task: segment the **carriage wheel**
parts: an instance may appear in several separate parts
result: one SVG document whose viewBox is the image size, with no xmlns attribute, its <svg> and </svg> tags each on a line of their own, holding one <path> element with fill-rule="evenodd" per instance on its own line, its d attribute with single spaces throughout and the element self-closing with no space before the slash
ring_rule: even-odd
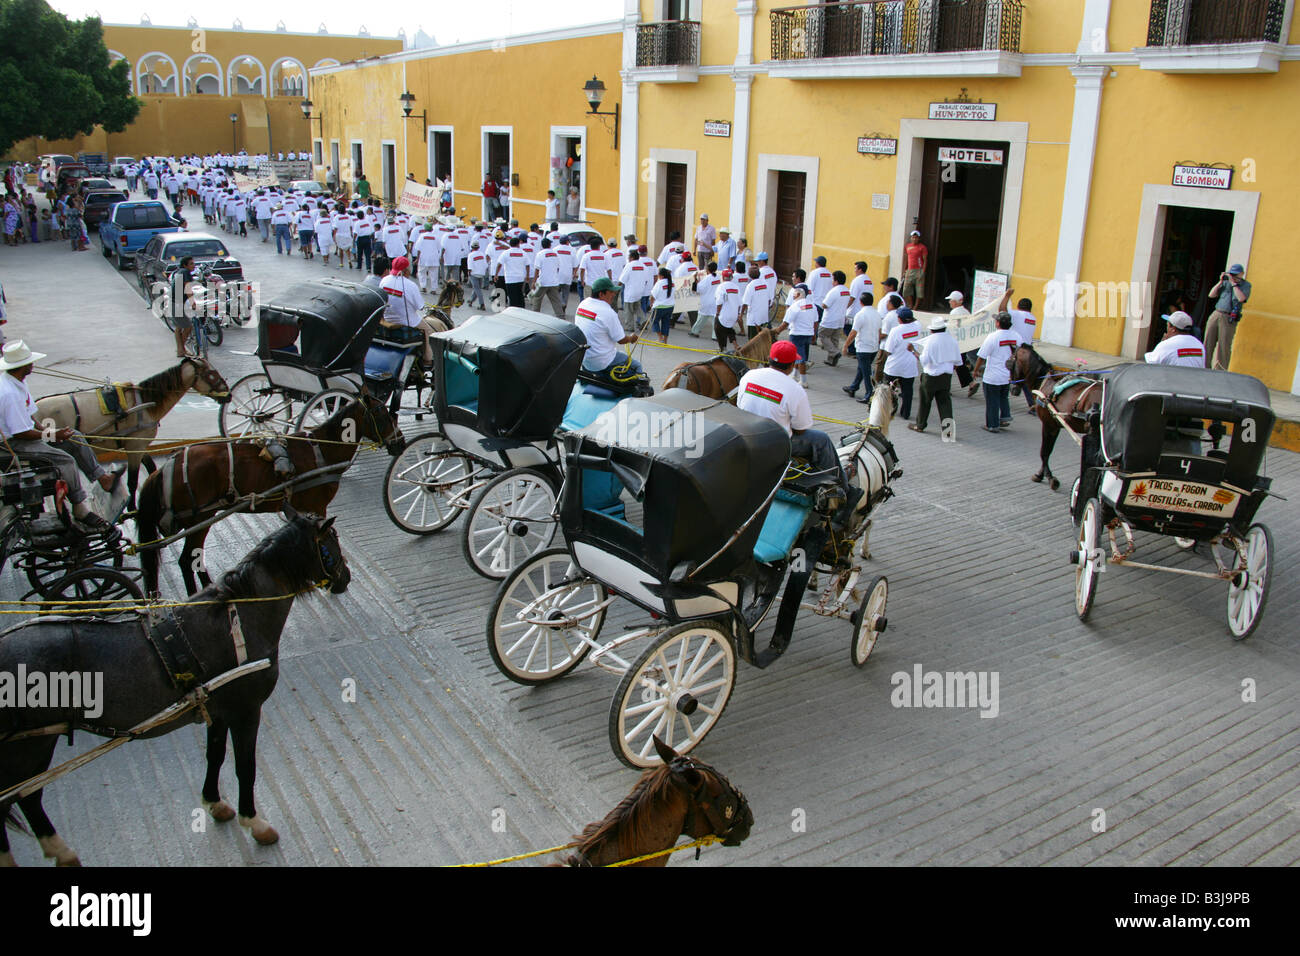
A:
<svg viewBox="0 0 1300 956">
<path fill-rule="evenodd" d="M 1073 517 L 1076 512 L 1077 501 L 1082 479 L 1081 477 L 1076 477 L 1071 487 L 1069 508 L 1073 524 Z"/>
<path fill-rule="evenodd" d="M 588 611 L 606 600 L 609 594 L 603 585 L 585 576 L 564 548 L 545 550 L 523 562 L 500 586 L 489 616 L 487 638 L 492 659 L 503 675 L 520 684 L 537 685 L 564 676 L 584 659 L 591 647 L 581 639 L 595 640 L 606 617 L 604 608 L 568 626 L 559 623 Z M 545 594 L 546 600 L 529 609 L 531 619 L 541 618 L 556 621 L 556 625 L 538 624 L 519 619 L 520 613 Z"/>
<path fill-rule="evenodd" d="M 321 392 L 311 398 L 306 404 L 298 418 L 294 427 L 297 431 L 311 430 L 321 425 L 344 407 L 356 400 L 356 394 L 343 389 L 333 388 Z"/>
<path fill-rule="evenodd" d="M 105 615 L 127 610 L 136 602 L 143 601 L 144 593 L 136 580 L 119 570 L 101 566 L 93 566 L 75 570 L 42 589 L 43 601 L 41 611 L 45 613 L 73 610 L 86 611 L 85 607 L 75 603 L 83 601 L 121 601 L 121 606 L 107 605 L 95 610 Z"/>
<path fill-rule="evenodd" d="M 289 433 L 294 423 L 291 397 L 273 387 L 267 375 L 263 373 L 253 373 L 240 379 L 231 386 L 229 402 L 221 405 L 219 413 L 219 430 L 223 437 L 237 438 L 266 433 Z"/>
<path fill-rule="evenodd" d="M 1196 539 L 1175 536 L 1173 539 L 1179 549 L 1185 551 L 1191 551 L 1195 549 L 1197 544 Z"/>
<path fill-rule="evenodd" d="M 693 749 L 715 725 L 729 701 L 735 682 L 736 657 L 728 634 L 717 621 L 683 623 L 663 632 L 622 677 L 610 710 L 608 729 L 611 745 L 618 759 L 632 768 L 647 768 L 661 764 L 653 743 L 655 734 L 683 755 Z"/>
<path fill-rule="evenodd" d="M 545 476 L 532 469 L 507 471 L 495 477 L 481 488 L 471 502 L 462 541 L 464 556 L 474 570 L 485 577 L 499 580 L 509 575 L 520 563 L 550 546 L 557 528 L 557 501 L 555 488 Z"/>
<path fill-rule="evenodd" d="M 477 475 L 478 467 L 470 457 L 456 450 L 439 433 L 426 433 L 413 439 L 403 452 L 392 460 L 385 477 L 384 509 L 395 525 L 405 532 L 415 535 L 427 535 L 441 530 L 453 522 L 462 509 L 451 503 L 451 498 L 462 492 Z"/>
<path fill-rule="evenodd" d="M 876 644 L 879 636 L 885 630 L 886 624 L 885 611 L 888 593 L 888 582 L 884 576 L 878 576 L 872 582 L 857 613 L 856 620 L 856 628 L 850 648 L 852 662 L 859 668 L 863 667 Z"/>
<path fill-rule="evenodd" d="M 1086 621 L 1092 608 L 1098 583 L 1098 577 L 1105 565 L 1105 556 L 1101 543 L 1102 526 L 1099 501 L 1092 497 L 1085 505 L 1079 526 L 1077 539 L 1078 549 L 1074 557 L 1076 564 L 1076 611 L 1081 621 Z"/>
<path fill-rule="evenodd" d="M 60 552 L 56 555 L 29 550 L 19 559 L 15 558 L 15 563 L 21 562 L 27 578 L 34 591 L 44 597 L 56 593 L 54 589 L 60 581 L 68 575 L 73 566 L 77 565 L 116 570 L 120 570 L 124 563 L 124 555 L 120 548 L 100 550 L 96 548 L 93 552 L 82 552 L 77 559 L 64 552 Z"/>
<path fill-rule="evenodd" d="M 1228 595 L 1228 624 L 1235 640 L 1244 640 L 1252 634 L 1261 619 L 1266 604 L 1271 580 L 1273 543 L 1270 531 L 1263 523 L 1251 526 L 1243 541 L 1244 561 L 1239 555 L 1235 565 L 1239 572 L 1230 584 Z"/>
</svg>

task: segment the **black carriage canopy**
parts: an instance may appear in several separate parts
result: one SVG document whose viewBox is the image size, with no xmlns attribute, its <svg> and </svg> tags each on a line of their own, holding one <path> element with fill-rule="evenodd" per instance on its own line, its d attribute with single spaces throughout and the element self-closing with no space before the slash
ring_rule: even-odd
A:
<svg viewBox="0 0 1300 956">
<path fill-rule="evenodd" d="M 765 501 L 782 478 L 790 459 L 791 440 L 778 423 L 683 389 L 669 389 L 651 398 L 626 399 L 581 430 L 565 434 L 568 473 L 561 505 L 562 526 L 570 542 L 585 542 L 640 566 L 663 583 L 699 568 L 721 549 L 726 548 L 696 579 L 699 583 L 722 580 L 750 558 L 765 517 Z M 643 504 L 643 527 L 639 530 L 626 522 L 583 507 L 581 469 L 610 472 Z"/>
<path fill-rule="evenodd" d="M 571 322 L 519 308 L 509 308 L 498 314 L 475 316 L 459 327 L 431 336 L 434 353 L 436 411 L 440 420 L 461 424 L 493 438 L 532 442 L 550 439 L 560 424 L 587 346 L 585 335 Z"/>
<path fill-rule="evenodd" d="M 1168 428 L 1206 418 L 1233 426 L 1234 433 L 1229 458 L 1233 472 L 1256 472 L 1264 454 L 1275 421 L 1267 388 L 1258 379 L 1242 374 L 1177 366 L 1130 364 L 1107 376 L 1102 411 L 1102 450 L 1105 458 L 1127 472 L 1152 471 L 1164 445 Z"/>
<path fill-rule="evenodd" d="M 362 374 L 366 352 L 386 306 L 386 298 L 375 289 L 333 278 L 324 278 L 297 284 L 259 309 L 259 339 L 258 356 L 264 361 L 287 361 L 307 367 Z M 280 350 L 296 345 L 300 351 L 296 357 Z"/>
</svg>

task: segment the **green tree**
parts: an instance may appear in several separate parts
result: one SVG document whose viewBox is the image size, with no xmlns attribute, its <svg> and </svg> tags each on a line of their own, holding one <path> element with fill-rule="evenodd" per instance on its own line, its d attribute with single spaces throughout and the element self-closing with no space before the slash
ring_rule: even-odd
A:
<svg viewBox="0 0 1300 956">
<path fill-rule="evenodd" d="M 19 141 L 36 135 L 59 140 L 90 133 L 100 124 L 109 132 L 122 132 L 139 114 L 141 102 L 130 94 L 129 64 L 122 60 L 110 64 L 100 19 L 70 21 L 42 0 L 0 0 L 0 154 Z"/>
</svg>

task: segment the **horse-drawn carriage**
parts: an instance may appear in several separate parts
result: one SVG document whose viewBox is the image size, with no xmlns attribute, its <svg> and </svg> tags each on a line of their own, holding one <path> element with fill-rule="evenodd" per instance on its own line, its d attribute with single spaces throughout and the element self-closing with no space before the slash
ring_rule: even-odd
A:
<svg viewBox="0 0 1300 956">
<path fill-rule="evenodd" d="M 244 376 L 231 387 L 231 401 L 221 408 L 220 427 L 222 436 L 239 437 L 262 432 L 285 432 L 308 429 L 323 422 L 364 390 L 388 403 L 394 414 L 400 412 L 403 392 L 410 387 L 416 388 L 415 415 L 421 416 L 432 411 L 419 403 L 429 383 L 421 362 L 422 336 L 418 330 L 388 328 L 381 325 L 387 298 L 375 289 L 331 277 L 299 284 L 259 310 L 258 353 L 264 371 Z"/>
<path fill-rule="evenodd" d="M 1272 568 L 1272 536 L 1266 527 L 1253 519 L 1269 493 L 1270 479 L 1259 474 L 1275 419 L 1265 386 L 1253 377 L 1232 373 L 1158 365 L 1131 365 L 1105 377 L 1101 402 L 1090 414 L 1088 431 L 1082 438 L 1081 472 L 1072 492 L 1071 509 L 1077 528 L 1076 548 L 1070 555 L 1076 575 L 1076 609 L 1081 621 L 1089 618 L 1102 571 L 1108 566 L 1125 565 L 1228 581 L 1228 626 L 1235 640 L 1246 639 L 1258 625 L 1267 600 Z M 1136 530 L 1172 537 L 1186 551 L 1205 544 L 1218 568 L 1213 572 L 1133 562 Z"/>
<path fill-rule="evenodd" d="M 478 574 L 503 579 L 522 561 L 549 546 L 559 525 L 556 504 L 564 477 L 558 434 L 586 425 L 629 394 L 649 386 L 638 380 L 619 393 L 580 370 L 587 339 L 573 323 L 512 307 L 498 314 L 476 316 L 457 328 L 434 335 L 434 405 L 439 427 L 415 438 L 389 468 L 385 483 L 385 509 L 396 526 L 412 534 L 425 535 L 444 529 L 467 511 L 462 547 L 467 560 Z"/>
<path fill-rule="evenodd" d="M 852 662 L 862 667 L 886 624 L 887 579 L 876 575 L 864 588 L 862 564 L 870 510 L 890 495 L 888 481 L 899 473 L 893 447 L 880 429 L 861 426 L 841 443 L 840 457 L 853 482 L 867 490 L 842 527 L 831 522 L 842 498 L 838 478 L 790 460 L 790 439 L 779 424 L 682 389 L 670 389 L 655 397 L 629 399 L 563 438 L 567 467 L 560 512 L 567 548 L 542 551 L 525 561 L 501 584 L 487 623 L 488 648 L 501 673 L 521 684 L 541 684 L 569 673 L 585 658 L 621 677 L 607 723 L 610 741 L 618 758 L 630 766 L 654 766 L 656 734 L 681 752 L 692 750 L 715 725 L 732 694 L 737 656 L 761 668 L 779 658 L 790 642 L 799 608 L 853 623 Z M 602 642 L 598 637 L 615 594 L 624 597 L 651 615 L 653 623 Z M 780 597 L 780 608 L 768 647 L 758 647 L 758 631 Z M 652 639 L 635 660 L 622 656 L 630 641 Z M 613 507 L 607 503 L 610 488 L 619 496 Z"/>
</svg>

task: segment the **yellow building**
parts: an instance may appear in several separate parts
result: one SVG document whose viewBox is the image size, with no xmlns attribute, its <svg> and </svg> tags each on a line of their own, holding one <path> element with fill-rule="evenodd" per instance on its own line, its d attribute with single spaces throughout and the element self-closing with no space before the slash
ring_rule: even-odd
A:
<svg viewBox="0 0 1300 956">
<path fill-rule="evenodd" d="M 309 69 L 402 50 L 401 38 L 213 29 L 196 25 L 182 28 L 105 24 L 103 39 L 113 61 L 124 60 L 130 65 L 131 91 L 143 100 L 141 112 L 134 123 L 121 133 L 107 134 L 101 129 L 69 141 L 27 140 L 10 151 L 15 158 L 30 159 L 41 153 L 99 152 L 113 155 L 170 155 L 245 150 L 251 153 L 306 150 L 310 142 L 309 126 L 299 105 L 311 93 Z"/>
</svg>

